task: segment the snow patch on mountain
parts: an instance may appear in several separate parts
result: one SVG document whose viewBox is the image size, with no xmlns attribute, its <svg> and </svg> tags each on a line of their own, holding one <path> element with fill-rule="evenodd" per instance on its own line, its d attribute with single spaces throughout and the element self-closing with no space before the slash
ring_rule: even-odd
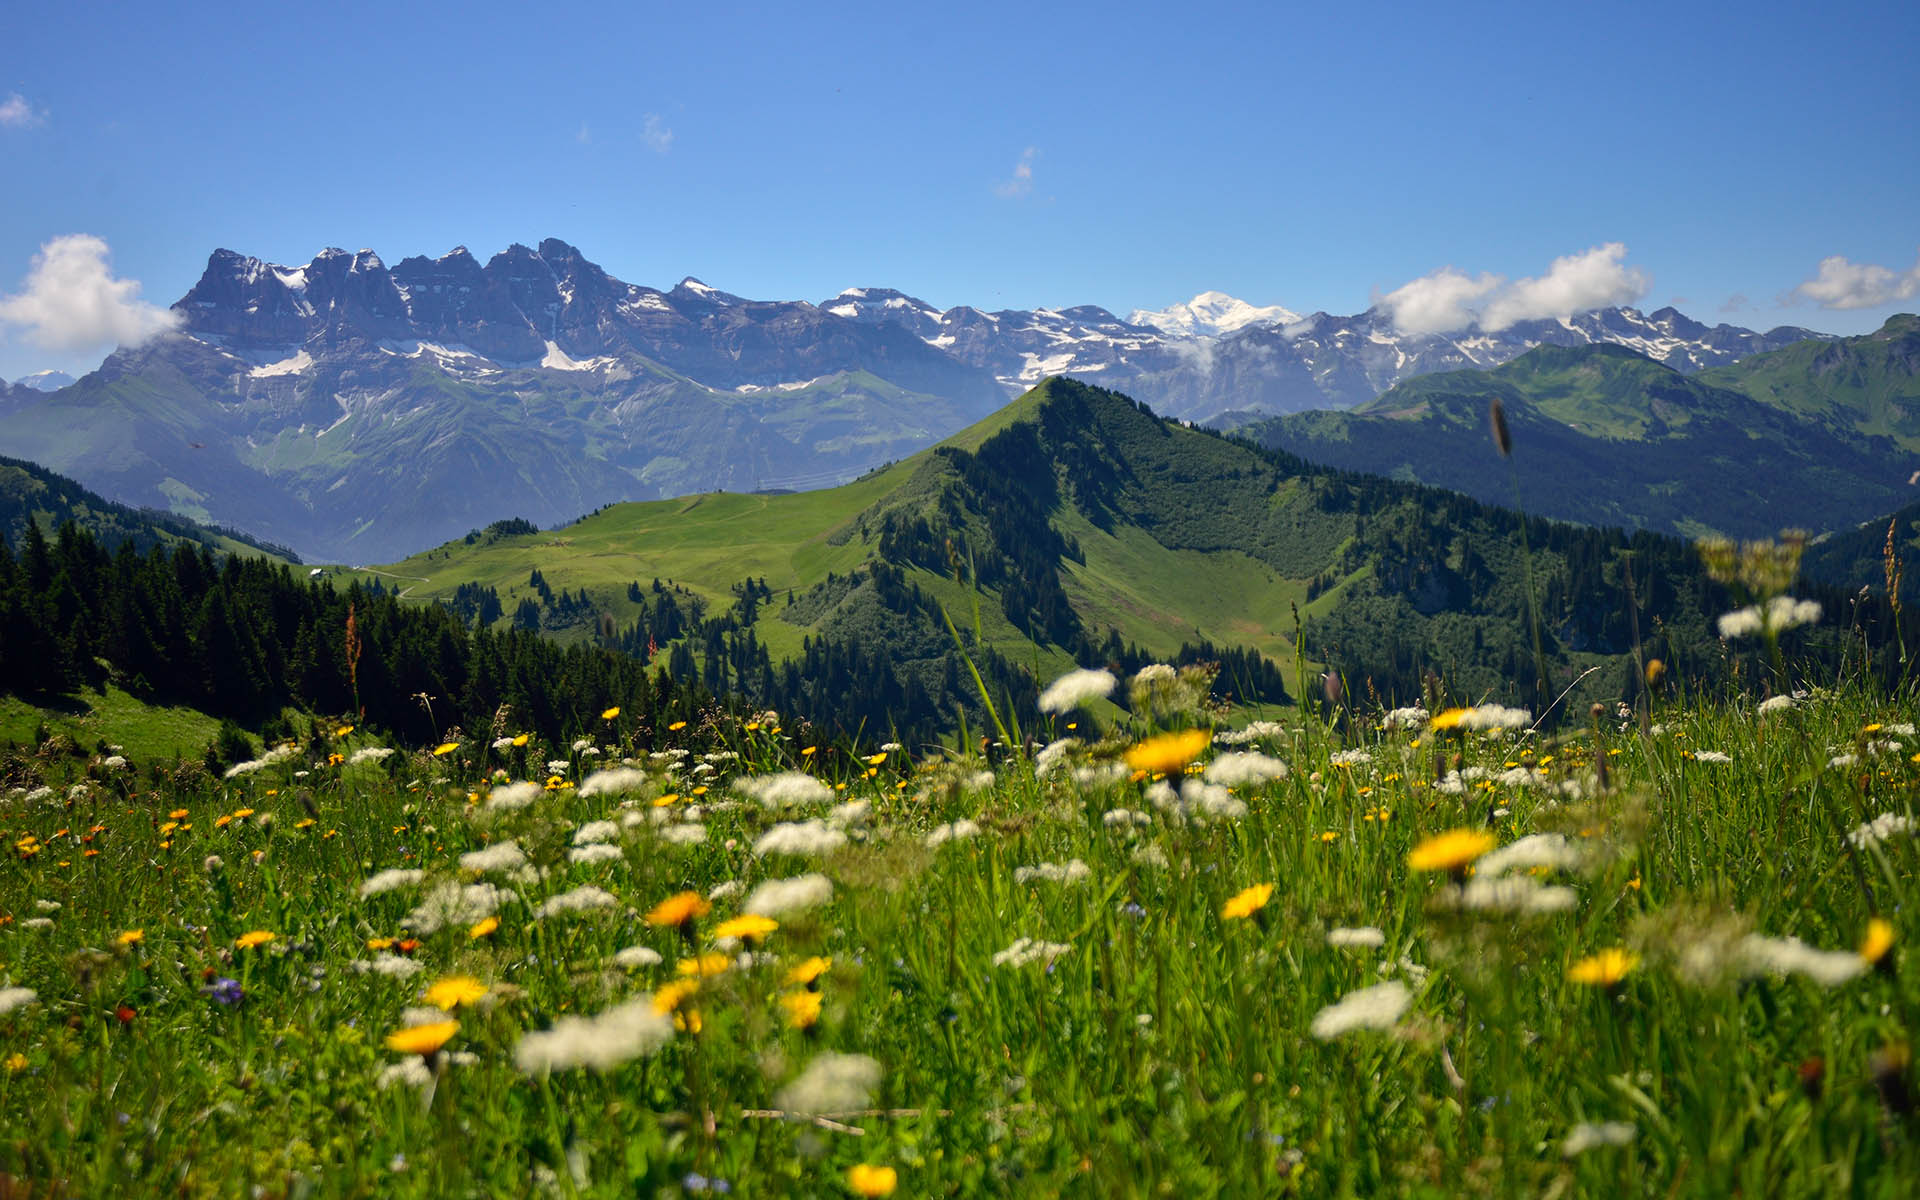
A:
<svg viewBox="0 0 1920 1200">
<path fill-rule="evenodd" d="M 1198 294 L 1191 301 L 1174 304 L 1162 310 L 1134 310 L 1127 319 L 1130 324 L 1154 329 L 1171 336 L 1188 338 L 1218 337 L 1250 325 L 1291 325 L 1301 320 L 1300 315 L 1279 305 L 1256 306 L 1220 291 L 1210 290 Z"/>
</svg>

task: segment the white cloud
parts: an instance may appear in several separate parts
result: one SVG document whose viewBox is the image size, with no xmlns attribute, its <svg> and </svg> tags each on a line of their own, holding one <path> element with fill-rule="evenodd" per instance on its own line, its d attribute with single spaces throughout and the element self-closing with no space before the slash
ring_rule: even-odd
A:
<svg viewBox="0 0 1920 1200">
<path fill-rule="evenodd" d="M 23 128 L 41 124 L 45 117 L 44 111 L 35 109 L 19 92 L 12 92 L 4 101 L 0 101 L 0 127 Z"/>
<path fill-rule="evenodd" d="M 1854 263 L 1843 256 L 1836 255 L 1821 259 L 1817 275 L 1796 287 L 1794 294 L 1828 309 L 1851 309 L 1866 308 L 1909 299 L 1920 293 L 1920 259 L 1912 268 L 1900 273 L 1879 265 Z"/>
<path fill-rule="evenodd" d="M 1038 154 L 1036 147 L 1029 146 L 1024 151 L 1016 164 L 1010 177 L 994 186 L 995 193 L 1004 198 L 1023 198 L 1031 194 L 1033 187 L 1033 166 Z"/>
<path fill-rule="evenodd" d="M 53 238 L 42 246 L 20 292 L 0 299 L 0 322 L 24 328 L 32 341 L 48 349 L 77 352 L 118 345 L 133 346 L 177 327 L 183 319 L 178 313 L 139 300 L 140 282 L 112 277 L 106 241 L 90 235 L 77 234 Z"/>
<path fill-rule="evenodd" d="M 1482 328 L 1494 332 L 1525 320 L 1566 317 L 1597 308 L 1634 302 L 1647 292 L 1651 280 L 1640 268 L 1624 266 L 1625 244 L 1615 242 L 1557 258 L 1543 275 L 1511 281 L 1489 272 L 1474 277 L 1449 266 L 1404 284 L 1380 299 L 1401 331 L 1413 333 L 1440 333 L 1465 328 L 1477 321 Z"/>
<path fill-rule="evenodd" d="M 645 117 L 641 138 L 647 147 L 657 153 L 664 154 L 670 150 L 675 136 L 673 130 L 666 125 L 664 119 L 657 114 L 649 113 Z"/>
<path fill-rule="evenodd" d="M 1546 275 L 1517 281 L 1496 293 L 1483 312 L 1481 325 L 1488 330 L 1500 330 L 1524 320 L 1565 317 L 1597 308 L 1631 303 L 1646 294 L 1651 282 L 1644 270 L 1623 266 L 1626 245 L 1616 242 L 1555 259 Z"/>
<path fill-rule="evenodd" d="M 1473 322 L 1475 315 L 1470 305 L 1501 285 L 1500 277 L 1484 273 L 1475 279 L 1449 266 L 1414 280 L 1387 294 L 1381 301 L 1391 314 L 1395 326 L 1403 332 L 1420 334 L 1437 333 L 1463 328 Z"/>
</svg>

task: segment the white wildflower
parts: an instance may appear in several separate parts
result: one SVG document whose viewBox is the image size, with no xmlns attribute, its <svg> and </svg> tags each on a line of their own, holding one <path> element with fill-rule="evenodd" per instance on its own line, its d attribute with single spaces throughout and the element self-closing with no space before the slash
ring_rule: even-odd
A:
<svg viewBox="0 0 1920 1200">
<path fill-rule="evenodd" d="M 1064 714 L 1090 701 L 1104 698 L 1110 694 L 1116 685 L 1116 677 L 1109 671 L 1102 669 L 1083 669 L 1070 672 L 1053 682 L 1038 698 L 1038 708 L 1043 713 Z"/>
<path fill-rule="evenodd" d="M 546 762 L 545 766 L 549 775 L 564 775 L 571 767 L 570 761 L 557 759 Z"/>
<path fill-rule="evenodd" d="M 654 1053 L 672 1039 L 674 1028 L 671 1015 L 655 1012 L 650 997 L 640 997 L 591 1016 L 564 1016 L 548 1030 L 525 1033 L 515 1048 L 515 1063 L 522 1072 L 535 1075 L 584 1067 L 602 1073 L 630 1060 Z"/>
<path fill-rule="evenodd" d="M 1708 750 L 1695 751 L 1693 756 L 1696 762 L 1723 764 L 1732 762 L 1731 756 L 1723 752 Z"/>
<path fill-rule="evenodd" d="M 369 746 L 356 750 L 348 760 L 348 765 L 352 766 L 381 761 L 389 757 L 394 753 L 393 749 L 386 747 Z"/>
<path fill-rule="evenodd" d="M 1493 878 L 1514 870 L 1524 870 L 1538 867 L 1565 869 L 1578 867 L 1584 859 L 1582 851 L 1561 834 L 1544 833 L 1528 835 L 1489 853 L 1474 863 L 1476 878 Z"/>
<path fill-rule="evenodd" d="M 871 802 L 867 800 L 855 800 L 840 804 L 831 809 L 826 818 L 827 823 L 842 830 L 860 828 L 866 826 L 871 814 Z"/>
<path fill-rule="evenodd" d="M 535 917 L 544 918 L 570 913 L 580 913 L 617 907 L 618 899 L 601 888 L 590 885 L 584 885 L 547 898 L 536 910 Z"/>
<path fill-rule="evenodd" d="M 1888 812 L 1862 824 L 1848 834 L 1849 841 L 1857 848 L 1865 848 L 1880 844 L 1894 837 L 1911 835 L 1916 827 L 1912 817 L 1906 814 Z"/>
<path fill-rule="evenodd" d="M 1230 787 L 1255 785 L 1286 778 L 1289 772 L 1286 764 L 1277 759 L 1251 750 L 1221 753 L 1206 767 L 1203 778 L 1208 782 Z"/>
<path fill-rule="evenodd" d="M 382 953 L 369 960 L 356 960 L 351 963 L 353 969 L 362 974 L 376 974 L 391 978 L 408 978 L 424 969 L 423 964 L 413 959 L 389 953 Z"/>
<path fill-rule="evenodd" d="M 480 874 L 508 872 L 527 865 L 528 858 L 514 840 L 508 839 L 459 856 L 459 865 L 464 870 Z"/>
<path fill-rule="evenodd" d="M 1034 772 L 1037 777 L 1044 778 L 1060 767 L 1071 751 L 1082 744 L 1079 739 L 1070 737 L 1060 739 L 1047 745 L 1035 755 Z"/>
<path fill-rule="evenodd" d="M 1528 710 L 1497 705 L 1483 705 L 1465 709 L 1459 723 L 1462 728 L 1479 731 L 1488 730 L 1525 728 L 1531 724 L 1532 716 Z"/>
<path fill-rule="evenodd" d="M 360 887 L 358 894 L 360 898 L 364 899 L 387 892 L 419 883 L 424 879 L 424 871 L 417 869 L 392 868 L 381 871 L 365 880 Z"/>
<path fill-rule="evenodd" d="M 1102 816 L 1103 824 L 1110 828 L 1126 828 L 1151 825 L 1151 817 L 1145 812 L 1123 808 L 1117 808 L 1106 812 Z"/>
<path fill-rule="evenodd" d="M 1327 945 L 1334 947 L 1354 947 L 1377 948 L 1384 945 L 1385 937 L 1382 930 L 1369 926 L 1360 927 L 1341 927 L 1330 930 L 1326 936 Z"/>
<path fill-rule="evenodd" d="M 754 842 L 753 852 L 759 856 L 778 854 L 801 856 L 812 856 L 826 854 L 845 845 L 847 838 L 843 832 L 828 825 L 823 820 L 813 819 L 803 822 L 790 822 L 773 825 Z"/>
<path fill-rule="evenodd" d="M 1830 758 L 1827 765 L 1831 769 L 1848 769 L 1857 766 L 1859 761 L 1858 756 L 1852 753 L 1841 753 Z"/>
<path fill-rule="evenodd" d="M 1349 993 L 1333 1005 L 1323 1007 L 1312 1020 L 1309 1031 L 1317 1038 L 1329 1040 L 1355 1030 L 1385 1030 L 1393 1027 L 1411 1004 L 1412 994 L 1405 985 L 1396 980 L 1392 980 Z"/>
<path fill-rule="evenodd" d="M 1441 906 L 1470 911 L 1501 912 L 1515 914 L 1541 914 L 1567 911 L 1574 907 L 1577 897 L 1572 889 L 1562 886 L 1544 886 L 1528 875 L 1476 876 L 1464 885 L 1444 891 L 1435 899 Z"/>
<path fill-rule="evenodd" d="M 584 799 L 599 795 L 615 795 L 638 790 L 647 784 L 649 776 L 643 771 L 628 767 L 615 767 L 590 773 L 579 785 L 578 795 Z"/>
<path fill-rule="evenodd" d="M 1052 882 L 1070 885 L 1083 882 L 1090 877 L 1092 871 L 1084 861 L 1075 858 L 1064 864 L 1046 862 L 1018 868 L 1013 872 L 1016 885 L 1036 881 Z"/>
<path fill-rule="evenodd" d="M 1380 727 L 1384 730 L 1391 730 L 1424 727 L 1430 717 L 1428 710 L 1419 705 L 1394 708 L 1382 716 Z"/>
<path fill-rule="evenodd" d="M 775 1100 L 776 1106 L 789 1112 L 808 1115 L 852 1112 L 867 1107 L 882 1077 L 881 1065 L 874 1059 L 864 1055 L 823 1052 L 814 1057 L 799 1076 L 781 1089 Z"/>
<path fill-rule="evenodd" d="M 1170 664 L 1154 663 L 1141 668 L 1133 676 L 1130 684 L 1134 687 L 1150 687 L 1156 684 L 1172 684 L 1177 678 L 1177 672 Z"/>
<path fill-rule="evenodd" d="M 1783 595 L 1774 597 L 1763 606 L 1753 605 L 1724 614 L 1718 620 L 1718 632 L 1723 639 L 1731 640 L 1771 630 L 1776 633 L 1799 626 L 1818 622 L 1823 611 L 1817 602 Z"/>
<path fill-rule="evenodd" d="M 827 904 L 832 898 L 832 883 L 826 876 L 815 872 L 791 878 L 765 881 L 753 890 L 742 905 L 742 912 L 772 917 L 777 917 Z"/>
<path fill-rule="evenodd" d="M 1130 860 L 1141 866 L 1164 869 L 1170 864 L 1163 848 L 1156 844 L 1137 845 L 1130 853 Z"/>
<path fill-rule="evenodd" d="M 589 864 L 609 862 L 624 859 L 624 853 L 620 846 L 602 843 L 591 843 L 586 845 L 573 847 L 568 852 L 569 863 L 580 864 Z"/>
<path fill-rule="evenodd" d="M 47 917 L 31 917 L 20 922 L 22 929 L 41 930 L 53 928 L 54 921 Z"/>
<path fill-rule="evenodd" d="M 1062 943 L 1053 943 L 1022 937 L 1013 942 L 1008 948 L 994 954 L 992 961 L 993 965 L 1017 968 L 1036 962 L 1050 965 L 1054 960 L 1071 952 L 1072 946 Z"/>
<path fill-rule="evenodd" d="M 1227 745 L 1245 745 L 1258 741 L 1278 739 L 1286 733 L 1286 729 L 1276 721 L 1256 720 L 1240 730 L 1223 730 L 1216 733 L 1213 740 L 1218 744 Z"/>
<path fill-rule="evenodd" d="M 791 808 L 823 803 L 832 799 L 834 792 L 832 788 L 811 775 L 796 770 L 769 776 L 740 778 L 734 782 L 733 789 L 740 794 L 756 800 L 769 809 Z"/>
<path fill-rule="evenodd" d="M 1739 947 L 1743 964 L 1749 974 L 1801 974 L 1824 987 L 1833 988 L 1866 972 L 1870 964 L 1860 955 L 1850 951 L 1826 951 L 1808 946 L 1797 938 L 1772 938 L 1754 934 L 1743 939 Z"/>
<path fill-rule="evenodd" d="M 543 789 L 539 784 L 528 781 L 516 783 L 493 789 L 487 797 L 485 808 L 490 811 L 512 811 L 525 808 L 542 795 Z"/>
<path fill-rule="evenodd" d="M 0 1016 L 4 1016 L 24 1008 L 36 1002 L 38 995 L 34 989 L 23 987 L 0 988 Z"/>
<path fill-rule="evenodd" d="M 1795 705 L 1793 698 L 1785 693 L 1767 698 L 1759 704 L 1757 711 L 1759 715 L 1769 715 L 1773 713 L 1792 709 Z"/>
<path fill-rule="evenodd" d="M 622 948 L 613 957 L 614 964 L 625 969 L 635 969 L 648 966 L 657 965 L 663 961 L 661 955 L 655 950 L 642 944 Z"/>
<path fill-rule="evenodd" d="M 675 845 L 692 845 L 704 843 L 707 837 L 707 827 L 697 822 L 683 822 L 668 825 L 659 830 L 659 837 L 665 842 Z"/>
<path fill-rule="evenodd" d="M 726 880 L 714 885 L 708 892 L 708 899 L 715 901 L 728 898 L 740 892 L 744 886 L 740 880 Z"/>
<path fill-rule="evenodd" d="M 930 848 L 937 847 L 947 842 L 964 840 L 977 836 L 981 833 L 981 827 L 974 821 L 967 819 L 962 819 L 937 826 L 930 830 L 925 839 L 925 844 Z"/>
<path fill-rule="evenodd" d="M 572 841 L 575 846 L 583 846 L 617 840 L 619 833 L 619 826 L 614 822 L 607 819 L 585 823 L 576 830 Z"/>
<path fill-rule="evenodd" d="M 1073 773 L 1074 784 L 1084 790 L 1114 785 L 1128 780 L 1132 773 L 1123 761 L 1111 760 L 1076 767 Z"/>
<path fill-rule="evenodd" d="M 1561 1150 L 1563 1157 L 1572 1158 L 1595 1148 L 1628 1145 L 1635 1138 L 1637 1130 L 1633 1124 L 1625 1122 L 1606 1122 L 1602 1123 L 1582 1123 L 1573 1127 L 1562 1141 Z"/>
<path fill-rule="evenodd" d="M 420 934 L 429 934 L 449 925 L 470 925 L 496 912 L 501 905 L 519 899 L 516 893 L 484 882 L 466 885 L 446 881 L 434 888 L 400 924 Z"/>
<path fill-rule="evenodd" d="M 962 781 L 962 791 L 969 793 L 975 793 L 992 788 L 997 780 L 994 771 L 982 769 L 969 775 Z"/>
<path fill-rule="evenodd" d="M 1372 757 L 1370 753 L 1364 749 L 1355 748 L 1338 751 L 1329 756 L 1329 765 L 1335 767 L 1344 767 L 1348 768 L 1369 763 Z"/>
</svg>

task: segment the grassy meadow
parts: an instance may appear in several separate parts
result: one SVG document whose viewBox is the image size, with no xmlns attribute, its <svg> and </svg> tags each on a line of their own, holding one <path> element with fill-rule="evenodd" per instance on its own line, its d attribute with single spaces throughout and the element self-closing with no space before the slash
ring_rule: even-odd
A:
<svg viewBox="0 0 1920 1200">
<path fill-rule="evenodd" d="M 408 754 L 344 723 L 215 775 L 198 762 L 89 753 L 60 740 L 14 752 L 0 806 L 0 1192 L 10 1195 L 1518 1195 L 1906 1195 L 1919 1172 L 1910 1052 L 1915 1022 L 1912 796 L 1920 771 L 1911 707 L 1846 689 L 1595 712 L 1551 733 L 1500 707 L 1385 713 L 1306 708 L 1218 727 L 1186 679 L 1149 671 L 1143 721 L 1099 736 L 1076 707 L 1104 681 L 1073 676 L 1055 714 L 1025 713 L 987 760 L 886 745 L 807 746 L 770 713 L 646 730 L 613 712 L 568 746 L 517 737 L 509 714 L 486 736 Z"/>
</svg>

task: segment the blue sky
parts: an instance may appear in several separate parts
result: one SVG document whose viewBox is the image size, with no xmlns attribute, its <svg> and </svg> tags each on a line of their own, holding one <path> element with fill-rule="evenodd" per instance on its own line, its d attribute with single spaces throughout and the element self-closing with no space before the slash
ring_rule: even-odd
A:
<svg viewBox="0 0 1920 1200">
<path fill-rule="evenodd" d="M 327 245 L 375 248 L 388 262 L 465 244 L 483 259 L 513 242 L 560 236 L 624 280 L 667 287 L 686 274 L 749 297 L 821 299 L 851 285 L 896 285 L 938 305 L 1161 307 L 1209 288 L 1302 311 L 1354 312 L 1414 281 L 1469 280 L 1447 295 L 1497 295 L 1498 280 L 1553 279 L 1552 262 L 1613 244 L 1611 287 L 1651 309 L 1671 302 L 1701 320 L 1860 332 L 1920 303 L 1920 93 L 1913 87 L 1920 4 L 1834 6 L 1279 5 L 669 5 L 11 6 L 0 27 L 0 296 L 25 294 L 36 254 L 53 239 L 82 232 L 104 242 L 113 275 L 163 306 L 190 288 L 215 246 L 299 264 Z M 94 366 L 109 345 L 49 346 L 45 310 L 0 298 L 0 376 Z"/>
</svg>

